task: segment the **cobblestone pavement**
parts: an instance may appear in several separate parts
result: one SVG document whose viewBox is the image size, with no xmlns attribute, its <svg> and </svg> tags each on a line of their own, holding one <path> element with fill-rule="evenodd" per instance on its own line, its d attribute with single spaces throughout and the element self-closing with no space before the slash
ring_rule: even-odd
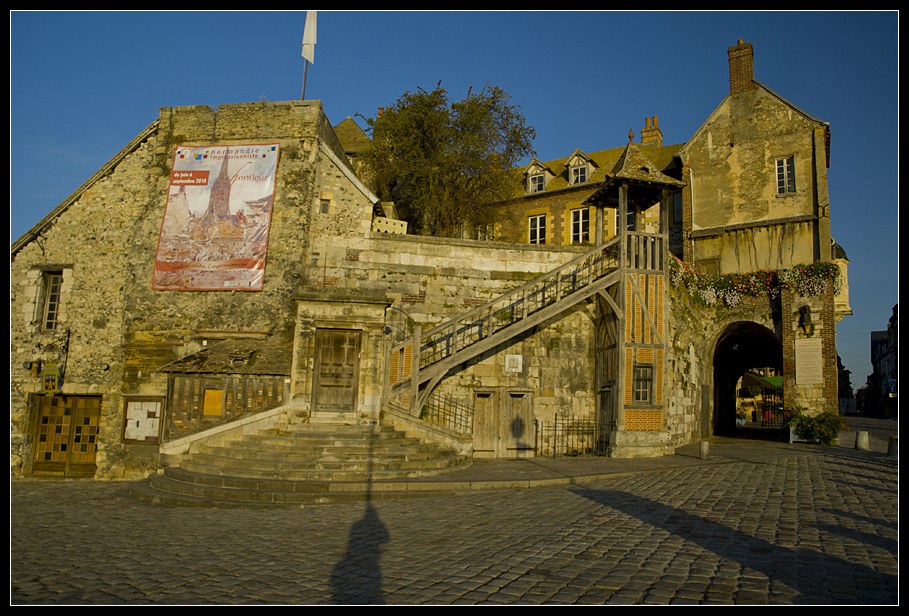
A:
<svg viewBox="0 0 909 616">
<path fill-rule="evenodd" d="M 802 445 L 782 456 L 708 463 L 561 486 L 501 490 L 279 510 L 233 510 L 168 508 L 145 503 L 129 495 L 127 482 L 17 481 L 11 485 L 11 605 L 32 604 L 307 604 L 426 604 L 831 604 L 898 605 L 898 458 L 871 451 Z"/>
</svg>

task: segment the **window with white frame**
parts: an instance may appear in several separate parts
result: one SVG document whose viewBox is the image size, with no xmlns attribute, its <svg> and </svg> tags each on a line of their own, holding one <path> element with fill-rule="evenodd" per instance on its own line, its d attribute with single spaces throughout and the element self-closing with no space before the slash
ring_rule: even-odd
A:
<svg viewBox="0 0 909 616">
<path fill-rule="evenodd" d="M 546 244 L 546 215 L 544 214 L 529 216 L 529 244 Z"/>
<path fill-rule="evenodd" d="M 574 245 L 589 242 L 590 238 L 590 216 L 588 207 L 571 210 L 571 241 Z"/>
<path fill-rule="evenodd" d="M 531 193 L 540 192 L 544 190 L 545 186 L 545 179 L 543 173 L 533 173 L 528 178 L 528 192 Z"/>
<path fill-rule="evenodd" d="M 653 366 L 649 365 L 634 365 L 634 372 L 633 399 L 635 403 L 649 403 L 652 401 L 653 381 Z"/>
<path fill-rule="evenodd" d="M 777 190 L 778 195 L 788 194 L 796 192 L 796 187 L 794 165 L 794 156 L 776 159 Z"/>
<path fill-rule="evenodd" d="M 41 304 L 40 323 L 41 329 L 45 331 L 51 331 L 56 329 L 59 320 L 61 303 L 61 292 L 63 277 L 63 271 L 45 271 L 42 276 L 43 292 L 43 296 Z"/>
<path fill-rule="evenodd" d="M 580 184 L 588 181 L 588 168 L 586 164 L 572 166 L 570 169 L 570 184 Z"/>
</svg>

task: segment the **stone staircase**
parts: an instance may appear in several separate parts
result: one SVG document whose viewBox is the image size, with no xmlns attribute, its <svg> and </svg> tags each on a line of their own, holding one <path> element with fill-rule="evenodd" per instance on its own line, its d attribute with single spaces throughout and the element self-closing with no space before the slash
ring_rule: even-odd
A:
<svg viewBox="0 0 909 616">
<path fill-rule="evenodd" d="M 210 446 L 197 453 L 190 454 L 177 466 L 165 467 L 147 481 L 130 487 L 134 495 L 151 503 L 174 506 L 223 507 L 302 507 L 347 501 L 423 495 L 434 492 L 424 484 L 424 489 L 415 489 L 411 483 L 396 480 L 435 475 L 469 465 L 470 456 L 415 438 L 386 425 L 359 425 L 323 423 L 308 423 L 281 426 L 246 435 L 222 446 Z"/>
</svg>

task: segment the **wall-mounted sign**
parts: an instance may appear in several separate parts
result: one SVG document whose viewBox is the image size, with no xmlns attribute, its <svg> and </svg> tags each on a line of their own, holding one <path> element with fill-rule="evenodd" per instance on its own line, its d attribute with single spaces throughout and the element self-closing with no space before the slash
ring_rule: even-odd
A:
<svg viewBox="0 0 909 616">
<path fill-rule="evenodd" d="M 506 355 L 505 360 L 504 371 L 510 373 L 520 373 L 522 370 L 522 362 L 523 358 L 522 355 Z"/>
<path fill-rule="evenodd" d="M 125 405 L 123 440 L 127 442 L 140 443 L 158 443 L 161 425 L 163 403 L 163 398 L 136 398 L 126 400 Z"/>
<path fill-rule="evenodd" d="M 823 360 L 821 338 L 804 338 L 795 340 L 796 385 L 820 384 L 824 382 L 823 371 Z"/>
<path fill-rule="evenodd" d="M 51 396 L 60 392 L 61 379 L 60 378 L 60 372 L 56 363 L 52 362 L 46 362 L 43 366 L 41 374 L 42 378 L 42 387 L 44 395 Z"/>
<path fill-rule="evenodd" d="M 167 204 L 159 238 L 152 287 L 159 290 L 232 290 L 257 291 L 262 289 L 279 151 L 278 144 L 260 145 L 198 146 L 179 147 L 176 151 L 170 181 Z"/>
</svg>

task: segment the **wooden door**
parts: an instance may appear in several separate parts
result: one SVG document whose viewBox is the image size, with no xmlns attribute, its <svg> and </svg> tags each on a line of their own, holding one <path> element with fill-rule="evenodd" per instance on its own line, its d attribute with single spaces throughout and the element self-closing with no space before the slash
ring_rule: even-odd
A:
<svg viewBox="0 0 909 616">
<path fill-rule="evenodd" d="M 534 455 L 535 439 L 535 431 L 530 392 L 474 391 L 473 443 L 473 457 L 478 458 L 502 458 L 529 457 Z"/>
<path fill-rule="evenodd" d="M 34 449 L 33 474 L 56 475 L 71 477 L 92 477 L 96 469 L 96 458 L 101 402 L 101 398 L 96 396 L 50 396 L 38 395 L 37 400 L 37 424 Z"/>
<path fill-rule="evenodd" d="M 501 415 L 499 446 L 498 457 L 532 457 L 534 453 L 535 439 L 535 427 L 533 416 L 530 393 L 510 391 L 503 399 L 504 405 Z"/>
<path fill-rule="evenodd" d="M 499 424 L 496 412 L 496 403 L 497 397 L 493 391 L 475 391 L 474 395 L 473 438 L 473 458 L 491 458 L 496 457 L 498 446 L 498 438 Z"/>
<path fill-rule="evenodd" d="M 359 378 L 359 358 L 362 335 L 361 331 L 320 329 L 315 334 L 315 359 L 313 393 L 313 411 L 327 411 L 350 412 L 356 410 Z"/>
</svg>

